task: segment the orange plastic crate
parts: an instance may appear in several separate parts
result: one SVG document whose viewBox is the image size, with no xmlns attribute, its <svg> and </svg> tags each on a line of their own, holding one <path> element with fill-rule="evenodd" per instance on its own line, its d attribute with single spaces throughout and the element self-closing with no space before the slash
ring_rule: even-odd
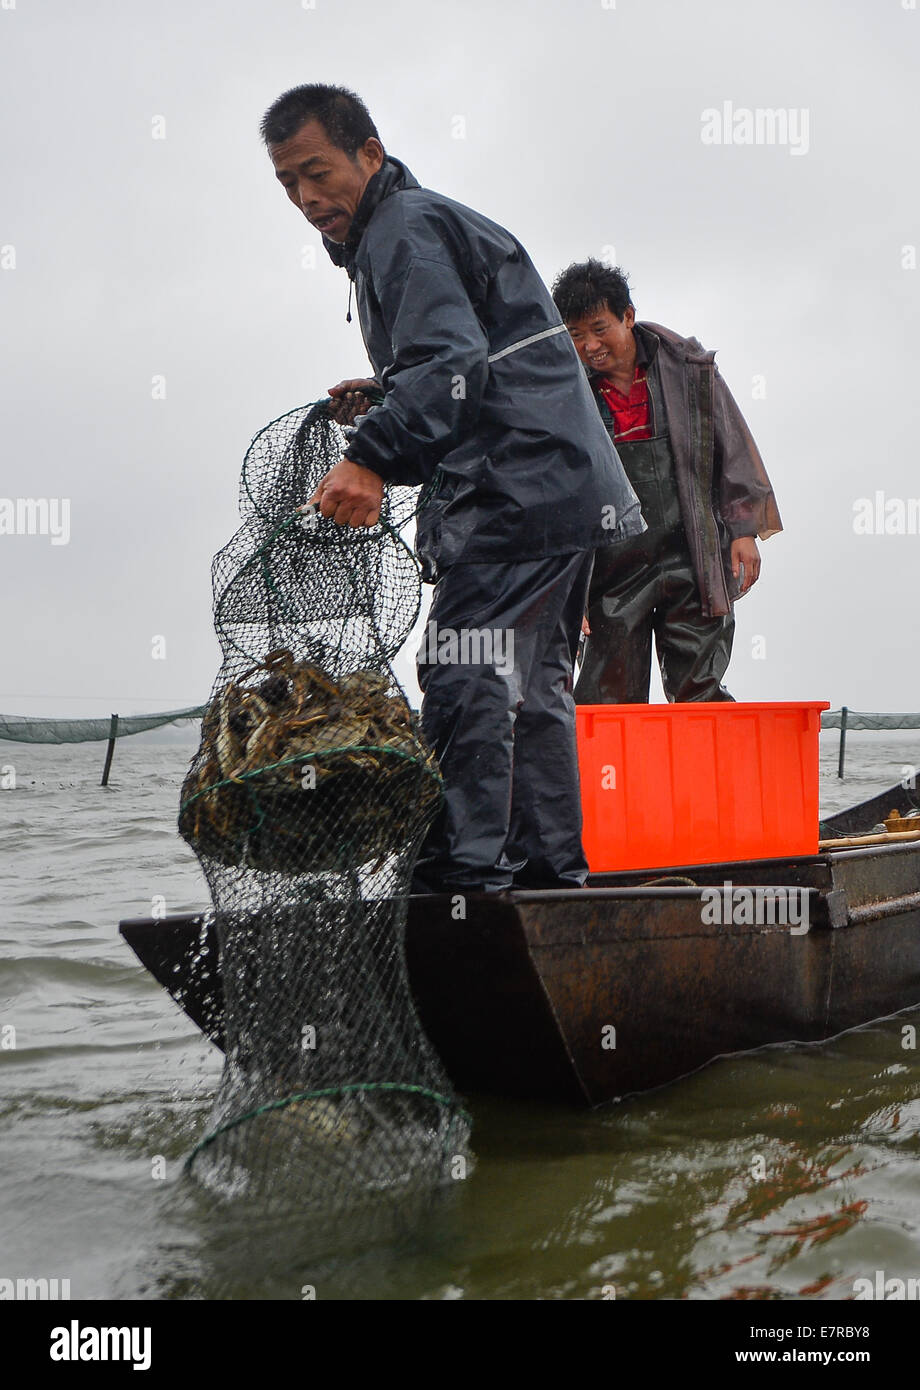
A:
<svg viewBox="0 0 920 1390">
<path fill-rule="evenodd" d="M 814 854 L 818 846 L 818 784 L 820 711 L 829 707 L 828 701 L 765 703 L 728 702 L 649 705 L 583 705 L 576 708 L 581 791 L 584 816 L 583 843 L 591 872 L 599 872 Z"/>
</svg>

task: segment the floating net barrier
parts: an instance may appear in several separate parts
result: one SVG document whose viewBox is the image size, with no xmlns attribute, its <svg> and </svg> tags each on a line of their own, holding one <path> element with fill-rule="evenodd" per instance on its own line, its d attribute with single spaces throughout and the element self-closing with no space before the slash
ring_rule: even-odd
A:
<svg viewBox="0 0 920 1390">
<path fill-rule="evenodd" d="M 122 715 L 99 718 L 51 718 L 0 714 L 0 740 L 37 744 L 42 743 L 62 744 L 103 741 L 113 738 L 123 738 L 169 725 L 184 725 L 200 719 L 204 713 L 204 707 L 189 707 L 183 709 L 143 715 Z"/>
<path fill-rule="evenodd" d="M 411 489 L 387 488 L 380 520 L 374 527 L 353 529 L 298 510 L 344 450 L 344 435 L 319 402 L 276 419 L 256 436 L 244 460 L 241 484 L 242 526 L 213 563 L 214 614 L 223 661 L 203 718 L 201 743 L 183 785 L 178 828 L 199 858 L 211 892 L 225 1004 L 225 1066 L 206 1132 L 188 1160 L 192 1173 L 220 1193 L 334 1207 L 369 1192 L 403 1193 L 448 1183 L 467 1148 L 470 1124 L 417 1017 L 408 982 L 404 943 L 409 886 L 418 849 L 441 800 L 441 778 L 390 664 L 416 623 L 422 597 L 418 563 L 399 532 L 415 511 Z"/>
<path fill-rule="evenodd" d="M 821 729 L 825 730 L 845 728 L 849 731 L 870 730 L 914 730 L 920 728 L 920 713 L 888 713 L 860 712 L 846 708 L 833 711 L 825 711 L 821 713 Z"/>
</svg>

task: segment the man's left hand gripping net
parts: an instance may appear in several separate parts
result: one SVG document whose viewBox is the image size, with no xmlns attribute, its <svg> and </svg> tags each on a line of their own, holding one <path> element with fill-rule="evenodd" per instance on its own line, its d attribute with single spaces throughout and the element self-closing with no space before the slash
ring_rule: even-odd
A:
<svg viewBox="0 0 920 1390">
<path fill-rule="evenodd" d="M 189 1159 L 193 1171 L 218 1192 L 328 1206 L 374 1191 L 420 1190 L 448 1181 L 469 1138 L 468 1117 L 458 1106 L 439 1059 L 422 1031 L 410 993 L 404 950 L 407 897 L 416 855 L 441 798 L 441 777 L 390 665 L 417 620 L 421 593 L 418 563 L 399 533 L 415 509 L 409 489 L 387 488 L 380 522 L 355 530 L 298 510 L 342 452 L 345 438 L 321 402 L 277 419 L 256 436 L 243 462 L 240 530 L 213 561 L 214 614 L 224 659 L 202 723 L 202 742 L 183 785 L 178 828 L 201 862 L 212 895 L 225 1005 L 226 1062 L 206 1135 Z"/>
</svg>

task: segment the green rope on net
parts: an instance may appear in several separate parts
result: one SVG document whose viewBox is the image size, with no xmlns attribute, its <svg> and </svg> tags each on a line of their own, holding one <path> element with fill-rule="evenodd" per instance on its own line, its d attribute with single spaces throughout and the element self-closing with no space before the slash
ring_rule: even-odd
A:
<svg viewBox="0 0 920 1390">
<path fill-rule="evenodd" d="M 443 779 L 439 770 L 423 759 L 399 749 L 383 745 L 347 745 L 307 752 L 243 773 L 237 778 L 229 777 L 198 791 L 179 804 L 182 812 L 197 799 L 225 786 L 237 785 L 259 777 L 269 771 L 317 758 L 324 758 L 335 754 L 369 752 L 388 754 L 415 764 L 433 778 L 439 789 L 443 789 Z"/>
<path fill-rule="evenodd" d="M 307 1100 L 354 1093 L 383 1092 L 396 1092 L 420 1095 L 451 1111 L 465 1123 L 472 1124 L 470 1113 L 457 1105 L 456 1099 L 425 1087 L 407 1083 L 377 1082 L 373 1083 L 350 1083 L 299 1093 L 266 1103 L 242 1114 L 219 1126 L 199 1141 L 186 1160 L 184 1167 L 189 1170 L 197 1153 L 203 1150 L 221 1135 L 261 1115 L 286 1108 L 292 1104 Z"/>
</svg>

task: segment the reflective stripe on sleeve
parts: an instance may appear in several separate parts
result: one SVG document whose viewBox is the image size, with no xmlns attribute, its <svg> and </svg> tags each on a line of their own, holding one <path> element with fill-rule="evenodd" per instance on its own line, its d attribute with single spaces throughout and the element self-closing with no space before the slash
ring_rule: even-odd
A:
<svg viewBox="0 0 920 1390">
<path fill-rule="evenodd" d="M 566 331 L 566 324 L 559 324 L 511 344 L 501 350 L 489 355 L 487 360 L 491 363 L 536 342 Z"/>
</svg>

